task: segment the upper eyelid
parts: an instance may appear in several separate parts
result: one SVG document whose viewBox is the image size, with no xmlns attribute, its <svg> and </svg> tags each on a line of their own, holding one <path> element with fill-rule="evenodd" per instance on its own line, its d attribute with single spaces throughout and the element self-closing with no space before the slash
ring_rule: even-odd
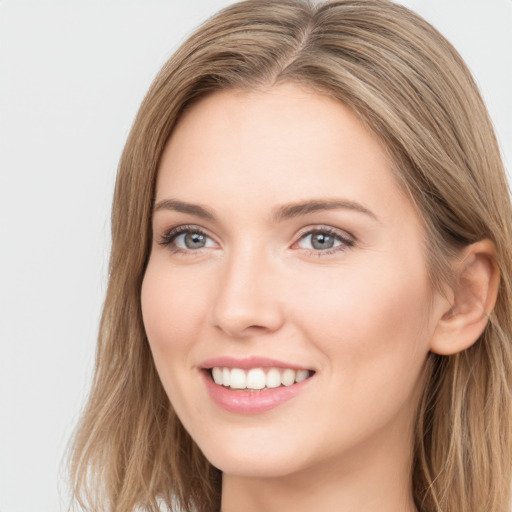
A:
<svg viewBox="0 0 512 512">
<path fill-rule="evenodd" d="M 301 238 L 308 234 L 316 232 L 326 232 L 333 235 L 336 235 L 343 239 L 349 239 L 354 242 L 357 238 L 347 230 L 327 225 L 315 225 L 311 226 L 308 226 L 298 231 L 297 237 Z"/>
<path fill-rule="evenodd" d="M 205 229 L 201 227 L 196 225 L 187 224 L 185 225 L 180 225 L 166 229 L 163 232 L 160 236 L 159 244 L 166 245 L 170 243 L 181 234 L 189 232 L 198 232 L 215 241 L 215 238 Z"/>
<path fill-rule="evenodd" d="M 357 244 L 355 238 L 344 231 L 345 234 L 341 234 L 339 230 L 323 229 L 313 229 L 306 230 L 292 245 L 291 250 L 298 250 L 298 245 L 306 238 L 311 236 L 315 233 L 326 233 L 328 236 L 336 238 L 340 245 L 334 247 L 318 250 L 320 249 L 301 248 L 308 253 L 319 257 L 323 256 L 326 257 L 335 253 L 341 252 L 353 247 Z"/>
<path fill-rule="evenodd" d="M 184 232 L 199 232 L 206 235 L 210 237 L 209 231 L 201 226 L 193 224 L 181 224 L 164 230 L 164 234 L 167 235 L 176 234 L 180 234 Z"/>
<path fill-rule="evenodd" d="M 351 238 L 355 238 L 349 231 L 329 225 L 323 224 L 315 224 L 313 225 L 309 225 L 302 228 L 297 231 L 296 236 L 302 236 L 308 233 L 318 231 L 326 231 L 341 234 L 339 235 L 345 234 Z M 181 224 L 164 230 L 164 234 L 169 234 L 172 232 L 180 233 L 186 231 L 197 231 L 213 238 L 215 237 L 210 234 L 209 230 L 201 226 L 194 224 Z"/>
</svg>

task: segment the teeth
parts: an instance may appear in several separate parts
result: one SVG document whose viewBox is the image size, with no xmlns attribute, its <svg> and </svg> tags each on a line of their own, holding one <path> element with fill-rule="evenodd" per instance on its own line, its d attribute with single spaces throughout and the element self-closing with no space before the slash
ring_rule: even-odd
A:
<svg viewBox="0 0 512 512">
<path fill-rule="evenodd" d="M 297 383 L 302 381 L 308 378 L 309 377 L 309 373 L 308 370 L 298 370 L 296 374 L 295 380 Z"/>
<path fill-rule="evenodd" d="M 230 374 L 230 387 L 233 389 L 245 389 L 247 381 L 245 371 L 241 369 L 233 368 Z"/>
<path fill-rule="evenodd" d="M 247 388 L 256 389 L 263 389 L 266 385 L 266 377 L 264 371 L 259 368 L 252 369 L 247 373 L 247 377 L 246 386 Z"/>
<path fill-rule="evenodd" d="M 271 368 L 268 372 L 266 376 L 266 387 L 271 388 L 275 388 L 280 386 L 281 384 L 281 378 L 280 371 L 276 368 Z"/>
<path fill-rule="evenodd" d="M 285 386 L 289 386 L 293 384 L 295 381 L 296 372 L 294 370 L 290 369 L 285 369 L 281 376 L 281 384 Z"/>
<path fill-rule="evenodd" d="M 211 369 L 212 376 L 215 383 L 233 389 L 240 389 L 259 390 L 267 388 L 275 388 L 281 386 L 289 386 L 303 381 L 310 376 L 309 370 L 302 370 L 271 368 L 266 371 L 262 368 L 255 368 L 247 370 L 236 368 L 225 368 L 215 367 Z"/>
<path fill-rule="evenodd" d="M 222 373 L 222 379 L 223 379 L 221 384 L 225 386 L 230 386 L 231 381 L 230 377 L 231 373 L 229 369 L 227 368 L 223 368 Z"/>
<path fill-rule="evenodd" d="M 212 375 L 215 383 L 219 385 L 222 385 L 224 381 L 223 378 L 223 369 L 218 367 L 216 367 L 212 369 Z"/>
</svg>

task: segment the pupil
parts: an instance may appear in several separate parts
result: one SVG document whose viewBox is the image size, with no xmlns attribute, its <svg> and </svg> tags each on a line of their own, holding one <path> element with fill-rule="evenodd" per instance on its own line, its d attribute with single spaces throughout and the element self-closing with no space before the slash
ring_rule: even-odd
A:
<svg viewBox="0 0 512 512">
<path fill-rule="evenodd" d="M 205 236 L 199 233 L 188 233 L 185 237 L 184 241 L 187 248 L 191 249 L 195 249 L 204 247 L 205 243 Z"/>
<path fill-rule="evenodd" d="M 316 249 L 328 249 L 334 247 L 334 238 L 324 233 L 315 233 L 312 237 L 312 246 Z"/>
</svg>

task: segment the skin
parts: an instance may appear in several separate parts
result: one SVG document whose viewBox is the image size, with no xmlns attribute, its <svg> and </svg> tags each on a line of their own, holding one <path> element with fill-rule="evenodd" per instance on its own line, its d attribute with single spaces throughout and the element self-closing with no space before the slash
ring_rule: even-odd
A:
<svg viewBox="0 0 512 512">
<path fill-rule="evenodd" d="M 424 233 L 419 215 L 393 179 L 392 164 L 382 144 L 344 104 L 288 83 L 259 91 L 222 91 L 206 97 L 187 111 L 170 137 L 159 168 L 153 224 L 154 241 L 142 289 L 143 318 L 157 370 L 171 402 L 183 424 L 212 464 L 223 471 L 222 511 L 267 511 L 414 511 L 410 482 L 412 429 L 427 356 L 439 324 L 450 307 L 448 299 L 431 290 L 423 246 Z M 315 370 L 313 378 L 298 396 L 272 410 L 254 415 L 234 414 L 221 409 L 209 398 L 199 367 L 207 358 L 229 355 L 235 357 L 266 356 Z M 277 207 L 302 201 L 336 199 L 361 206 L 366 212 L 347 207 L 321 210 L 278 220 L 271 217 Z M 187 249 L 182 236 L 169 245 L 161 244 L 170 228 L 187 225 L 208 235 L 205 248 Z M 333 230 L 350 244 L 337 240 L 334 252 L 314 248 L 308 235 L 312 228 Z M 166 208 L 163 201 L 172 199 L 203 206 L 214 215 L 214 219 Z"/>
</svg>

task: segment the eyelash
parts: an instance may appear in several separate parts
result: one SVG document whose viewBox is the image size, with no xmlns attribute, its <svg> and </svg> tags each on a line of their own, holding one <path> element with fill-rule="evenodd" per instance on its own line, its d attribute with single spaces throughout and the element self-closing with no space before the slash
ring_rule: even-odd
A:
<svg viewBox="0 0 512 512">
<path fill-rule="evenodd" d="M 310 255 L 321 257 L 331 255 L 352 248 L 355 244 L 354 238 L 343 234 L 339 231 L 329 227 L 323 226 L 320 226 L 312 228 L 311 227 L 299 234 L 299 240 L 292 245 L 297 245 L 300 241 L 304 240 L 307 236 L 317 234 L 325 234 L 342 243 L 340 245 L 332 248 L 323 250 L 305 249 Z"/>
<path fill-rule="evenodd" d="M 164 234 L 159 241 L 159 245 L 168 247 L 171 252 L 176 253 L 181 253 L 200 252 L 200 249 L 194 250 L 193 249 L 185 250 L 178 247 L 173 243 L 178 236 L 182 234 L 192 233 L 196 233 L 204 236 L 210 238 L 207 233 L 198 227 L 193 225 L 182 225 L 168 230 Z"/>
<path fill-rule="evenodd" d="M 299 235 L 298 241 L 293 244 L 293 247 L 308 236 L 320 233 L 327 235 L 342 243 L 334 248 L 324 250 L 304 249 L 310 255 L 318 257 L 331 255 L 352 248 L 355 244 L 353 237 L 345 236 L 335 229 L 323 226 L 317 226 L 319 227 L 309 228 L 301 233 Z M 183 234 L 196 233 L 211 239 L 211 237 L 203 230 L 197 226 L 191 225 L 183 225 L 167 230 L 158 242 L 159 245 L 168 247 L 171 252 L 181 254 L 200 253 L 202 249 L 182 249 L 176 246 L 174 242 L 179 235 Z"/>
</svg>

